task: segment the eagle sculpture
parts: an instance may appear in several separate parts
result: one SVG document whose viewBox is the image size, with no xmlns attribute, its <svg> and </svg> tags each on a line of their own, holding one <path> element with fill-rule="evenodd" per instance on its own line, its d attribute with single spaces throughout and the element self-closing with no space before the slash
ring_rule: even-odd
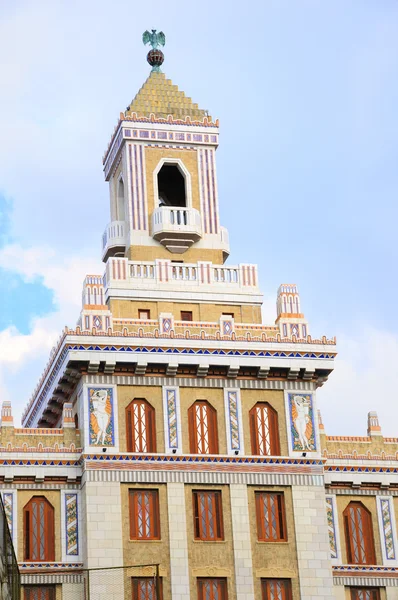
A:
<svg viewBox="0 0 398 600">
<path fill-rule="evenodd" d="M 143 44 L 145 45 L 149 43 L 152 47 L 153 49 L 157 49 L 160 46 L 164 46 L 165 44 L 165 35 L 161 30 L 158 34 L 156 30 L 152 29 L 150 33 L 147 29 L 143 34 Z"/>
</svg>

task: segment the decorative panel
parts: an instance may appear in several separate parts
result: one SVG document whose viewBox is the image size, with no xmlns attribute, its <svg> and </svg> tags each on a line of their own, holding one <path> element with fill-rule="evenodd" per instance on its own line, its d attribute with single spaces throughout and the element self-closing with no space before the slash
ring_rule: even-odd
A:
<svg viewBox="0 0 398 600">
<path fill-rule="evenodd" d="M 383 556 L 387 564 L 391 564 L 390 561 L 397 561 L 396 543 L 395 521 L 391 497 L 378 497 L 378 508 L 380 532 L 382 546 L 383 552 Z"/>
<path fill-rule="evenodd" d="M 89 418 L 89 444 L 95 446 L 115 446 L 114 416 L 114 400 L 113 395 L 114 391 L 112 387 L 104 388 L 88 388 Z"/>
<path fill-rule="evenodd" d="M 225 389 L 224 392 L 225 410 L 227 435 L 228 449 L 230 453 L 243 451 L 243 439 L 241 427 L 240 389 Z"/>
<path fill-rule="evenodd" d="M 3 492 L 2 497 L 7 521 L 12 538 L 14 538 L 14 533 L 13 529 L 14 523 L 13 524 L 14 510 L 13 512 L 14 504 L 14 494 L 9 492 Z"/>
<path fill-rule="evenodd" d="M 165 434 L 166 452 L 176 452 L 181 449 L 180 446 L 181 442 L 180 423 L 179 390 L 178 387 L 173 387 L 165 386 L 163 389 L 164 423 L 165 429 Z"/>
<path fill-rule="evenodd" d="M 316 434 L 314 418 L 313 401 L 312 394 L 294 393 L 287 393 L 288 407 L 288 421 L 290 428 L 290 433 L 289 440 L 292 452 L 317 452 L 316 439 Z"/>
<path fill-rule="evenodd" d="M 69 556 L 77 556 L 79 553 L 79 542 L 78 535 L 79 537 L 78 524 L 78 497 L 76 493 L 65 493 L 64 499 L 65 503 L 65 526 L 66 554 Z"/>
<path fill-rule="evenodd" d="M 328 496 L 330 497 L 326 497 L 326 505 L 327 521 L 329 541 L 331 558 L 336 559 L 338 558 L 337 541 L 335 522 L 335 515 L 334 510 L 333 497 Z"/>
</svg>

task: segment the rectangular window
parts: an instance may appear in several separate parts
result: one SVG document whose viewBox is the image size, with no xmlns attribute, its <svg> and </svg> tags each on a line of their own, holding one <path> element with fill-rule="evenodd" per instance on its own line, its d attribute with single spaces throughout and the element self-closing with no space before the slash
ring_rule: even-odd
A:
<svg viewBox="0 0 398 600">
<path fill-rule="evenodd" d="M 39 586 L 35 585 L 33 586 L 24 586 L 24 596 L 25 600 L 55 600 L 55 586 Z"/>
<path fill-rule="evenodd" d="M 261 579 L 262 587 L 262 600 L 291 600 L 291 584 L 290 580 L 286 579 Z"/>
<path fill-rule="evenodd" d="M 181 311 L 181 320 L 184 321 L 191 321 L 193 320 L 192 315 L 192 311 Z"/>
<path fill-rule="evenodd" d="M 150 318 L 150 310 L 144 309 L 138 309 L 139 319 L 145 320 L 149 320 Z"/>
<path fill-rule="evenodd" d="M 196 540 L 211 541 L 224 540 L 223 530 L 222 507 L 222 499 L 220 491 L 193 491 L 193 498 L 194 522 L 194 535 Z"/>
<path fill-rule="evenodd" d="M 380 600 L 379 588 L 351 588 L 351 600 Z"/>
<path fill-rule="evenodd" d="M 130 514 L 130 539 L 139 540 L 160 539 L 160 530 L 159 507 L 158 490 L 129 490 Z"/>
<path fill-rule="evenodd" d="M 162 600 L 162 583 L 160 578 L 158 581 L 156 577 L 147 577 L 137 578 L 133 577 L 132 580 L 132 600 Z M 159 589 L 157 589 L 157 580 L 159 583 Z"/>
<path fill-rule="evenodd" d="M 258 540 L 268 542 L 287 541 L 287 536 L 285 520 L 285 516 L 284 497 L 282 493 L 255 492 L 256 504 L 257 528 Z"/>
<path fill-rule="evenodd" d="M 234 313 L 230 312 L 231 313 L 224 312 L 223 311 L 222 316 L 226 316 L 232 318 L 234 318 Z"/>
<path fill-rule="evenodd" d="M 197 582 L 198 588 L 198 600 L 227 600 L 227 580 L 223 578 L 198 578 Z"/>
</svg>

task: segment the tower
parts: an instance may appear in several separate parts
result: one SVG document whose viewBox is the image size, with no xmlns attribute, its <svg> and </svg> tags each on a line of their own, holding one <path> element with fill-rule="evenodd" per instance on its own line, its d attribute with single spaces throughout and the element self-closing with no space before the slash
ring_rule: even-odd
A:
<svg viewBox="0 0 398 600">
<path fill-rule="evenodd" d="M 4 475 L 0 474 L 0 487 L 23 578 L 25 600 L 61 600 L 92 598 L 99 600 L 187 600 L 284 600 L 315 599 L 391 600 L 395 597 L 397 532 L 394 517 L 398 440 L 383 437 L 376 413 L 370 413 L 367 438 L 329 437 L 317 415 L 317 391 L 334 369 L 335 339 L 311 337 L 296 284 L 282 284 L 278 290 L 276 323 L 262 324 L 257 265 L 225 263 L 229 253 L 228 234 L 220 224 L 216 166 L 219 125 L 162 74 L 164 34 L 153 31 L 143 34 L 152 47 L 147 57 L 153 71 L 126 110 L 122 113 L 104 157 L 104 174 L 110 190 L 110 220 L 103 237 L 104 274 L 87 275 L 83 284 L 82 311 L 76 328 L 64 330 L 25 409 L 22 428 L 14 428 L 10 403 L 3 402 L 0 438 Z M 362 526 L 367 528 L 366 545 L 357 545 Z M 347 531 L 346 551 L 342 543 L 343 531 Z"/>
</svg>

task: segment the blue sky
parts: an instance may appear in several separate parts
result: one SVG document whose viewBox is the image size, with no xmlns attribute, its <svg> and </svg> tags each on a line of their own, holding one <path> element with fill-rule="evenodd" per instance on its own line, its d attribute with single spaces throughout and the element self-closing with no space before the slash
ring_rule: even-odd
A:
<svg viewBox="0 0 398 600">
<path fill-rule="evenodd" d="M 0 5 L 0 276 L 3 290 L 0 299 L 0 395 L 13 401 L 15 415 L 19 415 L 42 371 L 51 346 L 65 324 L 75 325 L 80 307 L 81 282 L 86 271 L 100 272 L 100 237 L 109 217 L 107 184 L 103 181 L 101 159 L 121 110 L 127 106 L 149 73 L 140 36 L 146 28 L 161 28 L 166 34 L 164 72 L 182 89 L 221 122 L 221 139 L 217 162 L 222 224 L 229 229 L 232 249 L 229 262 L 258 262 L 267 319 L 273 321 L 276 290 L 281 282 L 297 282 L 313 335 L 338 335 L 339 355 L 335 372 L 318 395 L 327 433 L 360 435 L 365 432 L 367 411 L 377 409 L 385 435 L 397 435 L 398 410 L 392 376 L 398 356 L 398 323 L 395 318 L 397 246 L 396 239 L 398 176 L 396 161 L 398 150 L 398 79 L 398 5 L 395 1 L 267 0 L 232 3 L 202 1 L 199 7 L 179 0 L 147 7 L 127 1 L 22 1 Z"/>
</svg>

